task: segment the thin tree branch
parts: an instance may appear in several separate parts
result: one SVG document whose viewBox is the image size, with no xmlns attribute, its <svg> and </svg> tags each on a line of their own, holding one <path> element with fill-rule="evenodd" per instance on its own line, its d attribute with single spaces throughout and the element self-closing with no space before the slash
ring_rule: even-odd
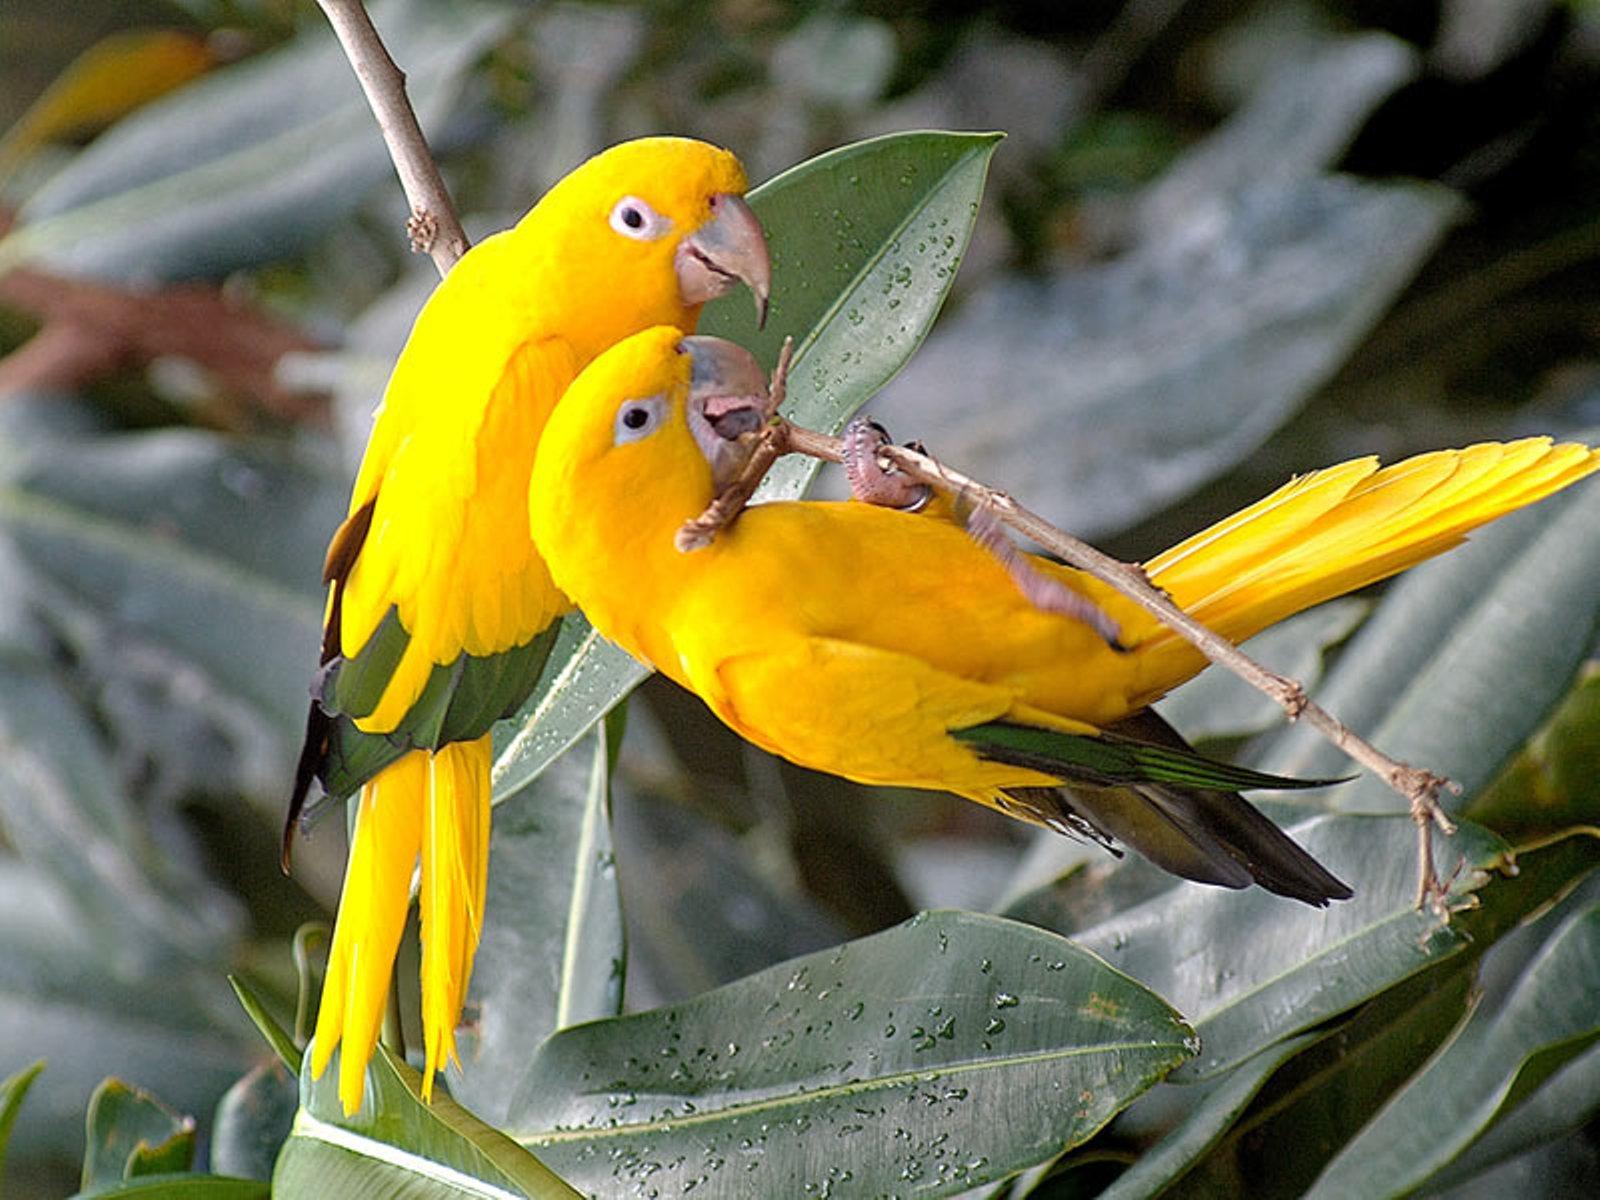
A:
<svg viewBox="0 0 1600 1200">
<path fill-rule="evenodd" d="M 405 91 L 405 77 L 387 51 L 360 0 L 318 0 L 360 82 L 384 138 L 412 211 L 406 227 L 413 251 L 429 253 L 441 276 L 446 275 L 470 245 Z"/>
<path fill-rule="evenodd" d="M 1301 683 L 1268 670 L 1173 603 L 1137 565 L 1116 560 L 1053 525 L 1005 493 L 961 473 L 912 448 L 890 444 L 879 451 L 883 464 L 992 513 L 1003 523 L 1076 568 L 1118 590 L 1194 646 L 1210 661 L 1234 673 L 1280 705 L 1291 721 L 1303 719 L 1350 758 L 1373 771 L 1383 782 L 1407 800 L 1418 835 L 1417 907 L 1447 912 L 1447 888 L 1434 867 L 1432 832 L 1454 833 L 1454 826 L 1437 801 L 1441 788 L 1460 789 L 1441 775 L 1403 763 L 1377 749 L 1308 697 Z M 708 544 L 720 527 L 731 521 L 777 456 L 791 451 L 834 462 L 843 461 L 841 440 L 776 418 L 762 433 L 762 443 L 741 475 L 702 516 L 684 527 L 695 529 L 695 546 Z"/>
</svg>

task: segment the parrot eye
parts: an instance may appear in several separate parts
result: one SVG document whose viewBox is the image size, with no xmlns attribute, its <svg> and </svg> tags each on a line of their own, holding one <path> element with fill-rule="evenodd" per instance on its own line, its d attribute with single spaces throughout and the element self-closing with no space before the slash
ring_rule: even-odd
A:
<svg viewBox="0 0 1600 1200">
<path fill-rule="evenodd" d="M 641 399 L 632 399 L 624 402 L 617 412 L 614 434 L 614 444 L 619 445 L 640 440 L 655 432 L 664 418 L 666 405 L 664 397 L 659 395 Z"/>
<path fill-rule="evenodd" d="M 633 240 L 646 241 L 658 240 L 672 228 L 672 221 L 654 210 L 648 203 L 634 196 L 625 196 L 616 203 L 611 212 L 609 220 L 611 228 L 620 234 Z"/>
</svg>

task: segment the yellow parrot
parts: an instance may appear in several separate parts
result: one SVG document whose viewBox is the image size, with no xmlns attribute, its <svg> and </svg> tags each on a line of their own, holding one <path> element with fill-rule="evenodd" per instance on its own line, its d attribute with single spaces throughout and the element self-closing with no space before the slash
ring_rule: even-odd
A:
<svg viewBox="0 0 1600 1200">
<path fill-rule="evenodd" d="M 1198 651 L 1104 584 L 1033 555 L 1029 570 L 1087 600 L 1085 611 L 1110 617 L 1118 646 L 1084 620 L 1046 610 L 1029 599 L 1016 572 L 954 521 L 858 502 L 774 502 L 751 507 L 704 549 L 680 553 L 674 534 L 738 474 L 766 405 L 766 379 L 752 356 L 730 342 L 657 328 L 620 342 L 580 375 L 546 429 L 532 474 L 531 531 L 555 579 L 604 635 L 701 697 L 724 723 L 752 742 L 797 763 L 869 784 L 951 791 L 1017 818 L 1104 843 L 1123 841 L 1174 875 L 1237 889 L 1253 883 L 1318 907 L 1352 892 L 1236 793 L 1235 788 L 1315 786 L 1327 782 L 1285 779 L 1201 758 L 1147 706 L 1206 665 Z M 1208 626 L 1237 641 L 1308 606 L 1383 578 L 1458 543 L 1468 530 L 1558 490 L 1600 468 L 1600 450 L 1530 438 L 1420 455 L 1383 469 L 1366 457 L 1306 475 L 1144 564 L 1153 581 Z"/>
<path fill-rule="evenodd" d="M 492 723 L 514 712 L 533 689 L 568 601 L 557 591 L 528 534 L 527 503 L 531 466 L 541 430 L 572 379 L 597 354 L 625 336 L 660 323 L 692 330 L 703 303 L 745 282 L 763 314 L 771 280 L 765 236 L 744 198 L 746 176 L 732 153 L 688 138 L 649 138 L 621 144 L 584 163 L 551 189 L 515 227 L 484 240 L 459 260 L 422 309 L 386 386 L 344 520 L 329 546 L 323 577 L 330 587 L 321 660 L 285 831 L 284 860 L 314 778 L 332 798 L 361 792 L 312 1052 L 312 1075 L 320 1077 L 342 1040 L 339 1094 L 347 1113 L 360 1106 L 419 854 L 425 1096 L 439 1067 L 456 1056 L 454 1037 L 481 928 L 487 869 Z"/>
</svg>

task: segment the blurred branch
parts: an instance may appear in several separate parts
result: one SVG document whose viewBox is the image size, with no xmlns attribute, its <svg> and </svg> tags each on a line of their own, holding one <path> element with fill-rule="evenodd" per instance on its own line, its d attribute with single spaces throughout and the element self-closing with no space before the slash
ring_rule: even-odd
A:
<svg viewBox="0 0 1600 1200">
<path fill-rule="evenodd" d="M 322 420 L 322 400 L 286 386 L 276 377 L 275 366 L 284 353 L 318 349 L 317 343 L 298 330 L 228 296 L 224 291 L 210 284 L 170 284 L 149 292 L 67 277 L 21 267 L 0 277 L 0 304 L 33 315 L 43 325 L 38 333 L 0 362 L 0 397 L 31 391 L 74 389 L 118 369 L 162 359 L 180 359 L 198 365 L 233 400 L 245 399 L 278 418 L 293 421 Z M 245 424 L 247 415 L 222 404 L 200 414 L 212 423 L 232 428 Z"/>
<path fill-rule="evenodd" d="M 412 249 L 430 254 L 441 276 L 445 275 L 470 245 L 405 91 L 405 76 L 389 55 L 360 0 L 318 0 L 341 43 L 374 113 L 411 209 L 407 227 Z"/>
</svg>

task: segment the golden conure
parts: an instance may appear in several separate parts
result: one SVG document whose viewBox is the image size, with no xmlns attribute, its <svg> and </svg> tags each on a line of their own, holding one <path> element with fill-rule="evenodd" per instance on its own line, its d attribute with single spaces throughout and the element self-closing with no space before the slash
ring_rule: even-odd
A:
<svg viewBox="0 0 1600 1200">
<path fill-rule="evenodd" d="M 556 581 L 603 634 L 700 696 L 725 723 L 755 744 L 803 765 L 869 784 L 947 790 L 1024 820 L 1101 841 L 1121 840 L 1177 876 L 1234 888 L 1253 884 L 1317 906 L 1352 892 L 1235 792 L 1240 788 L 1310 785 L 1203 759 L 1146 707 L 1206 666 L 1198 651 L 1108 587 L 1073 570 L 1027 555 L 1032 571 L 1082 596 L 1116 625 L 1121 651 L 1087 623 L 1032 604 L 1007 566 L 955 522 L 857 502 L 777 502 L 752 506 L 702 550 L 680 553 L 674 536 L 739 470 L 767 399 L 764 376 L 752 357 L 734 344 L 657 328 L 629 338 L 595 361 L 574 384 L 544 433 L 529 494 L 532 533 Z M 1392 574 L 1458 543 L 1468 530 L 1565 487 L 1600 467 L 1600 451 L 1530 438 L 1421 455 L 1382 469 L 1369 457 L 1311 473 L 1147 562 L 1147 572 L 1181 606 L 1224 635 L 1239 641 L 1294 612 Z"/>
<path fill-rule="evenodd" d="M 584 163 L 551 189 L 514 228 L 485 239 L 459 261 L 422 309 L 386 388 L 352 494 L 348 517 L 332 538 L 324 573 L 330 587 L 322 659 L 286 828 L 284 854 L 314 778 L 334 798 L 360 794 L 351 851 L 312 1050 L 312 1072 L 319 1077 L 342 1042 L 339 1093 L 347 1112 L 359 1107 L 419 856 L 426 1095 L 439 1066 L 455 1057 L 454 1038 L 483 918 L 489 827 L 490 726 L 519 707 L 536 682 L 567 600 L 555 587 L 528 534 L 529 473 L 542 428 L 572 379 L 596 355 L 626 335 L 660 323 L 693 330 L 703 303 L 745 282 L 764 312 L 771 274 L 764 234 L 745 200 L 746 175 L 732 154 L 699 141 L 651 137 L 619 145 Z"/>
</svg>

